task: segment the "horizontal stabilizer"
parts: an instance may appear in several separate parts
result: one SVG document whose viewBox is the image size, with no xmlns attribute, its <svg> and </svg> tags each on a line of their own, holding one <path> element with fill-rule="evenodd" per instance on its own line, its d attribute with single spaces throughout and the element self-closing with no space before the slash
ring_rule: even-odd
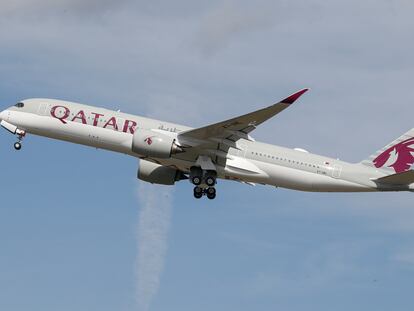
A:
<svg viewBox="0 0 414 311">
<path fill-rule="evenodd" d="M 375 180 L 375 181 L 383 184 L 392 185 L 408 185 L 412 183 L 414 183 L 414 170 L 410 170 L 408 171 L 391 175 L 380 178 Z"/>
</svg>

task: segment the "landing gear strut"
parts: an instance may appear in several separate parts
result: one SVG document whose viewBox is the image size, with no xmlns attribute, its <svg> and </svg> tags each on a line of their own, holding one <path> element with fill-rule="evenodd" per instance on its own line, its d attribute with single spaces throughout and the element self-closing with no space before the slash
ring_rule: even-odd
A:
<svg viewBox="0 0 414 311">
<path fill-rule="evenodd" d="M 26 134 L 26 132 L 22 130 L 17 129 L 16 133 L 18 137 L 18 141 L 14 143 L 14 147 L 17 151 L 21 149 L 22 147 L 22 143 L 21 143 L 23 139 Z"/>
</svg>

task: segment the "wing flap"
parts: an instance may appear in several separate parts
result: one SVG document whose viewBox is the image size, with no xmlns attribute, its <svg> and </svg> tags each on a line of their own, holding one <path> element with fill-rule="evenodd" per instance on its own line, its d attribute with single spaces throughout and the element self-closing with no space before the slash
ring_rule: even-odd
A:
<svg viewBox="0 0 414 311">
<path fill-rule="evenodd" d="M 245 159 L 238 157 L 232 157 L 234 158 L 227 159 L 226 166 L 227 170 L 236 172 L 240 174 L 247 175 L 256 175 L 267 176 L 267 174 L 256 166 L 256 165 L 249 161 Z"/>
</svg>

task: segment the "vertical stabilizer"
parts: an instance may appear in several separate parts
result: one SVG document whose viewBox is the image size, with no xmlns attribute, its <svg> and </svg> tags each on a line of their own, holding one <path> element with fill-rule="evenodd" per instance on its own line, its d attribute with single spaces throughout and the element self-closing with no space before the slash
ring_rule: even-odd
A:
<svg viewBox="0 0 414 311">
<path fill-rule="evenodd" d="M 362 164 L 373 167 L 386 172 L 390 174 L 401 173 L 410 170 L 414 163 L 414 129 L 412 129 L 397 139 L 374 154 L 368 159 L 361 162 Z"/>
</svg>

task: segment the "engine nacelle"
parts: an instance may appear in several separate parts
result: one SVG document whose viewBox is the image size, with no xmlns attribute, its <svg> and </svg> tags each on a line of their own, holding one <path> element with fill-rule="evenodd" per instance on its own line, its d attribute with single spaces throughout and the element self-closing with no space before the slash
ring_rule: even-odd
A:
<svg viewBox="0 0 414 311">
<path fill-rule="evenodd" d="M 140 180 L 155 184 L 170 185 L 174 185 L 176 181 L 182 180 L 187 178 L 182 172 L 173 168 L 164 166 L 148 161 L 144 160 L 140 160 L 140 163 L 137 176 Z"/>
<path fill-rule="evenodd" d="M 177 145 L 174 138 L 154 131 L 141 129 L 136 131 L 133 137 L 132 146 L 132 151 L 137 154 L 143 156 L 157 158 L 170 158 L 174 154 L 182 152 L 182 148 Z"/>
</svg>

